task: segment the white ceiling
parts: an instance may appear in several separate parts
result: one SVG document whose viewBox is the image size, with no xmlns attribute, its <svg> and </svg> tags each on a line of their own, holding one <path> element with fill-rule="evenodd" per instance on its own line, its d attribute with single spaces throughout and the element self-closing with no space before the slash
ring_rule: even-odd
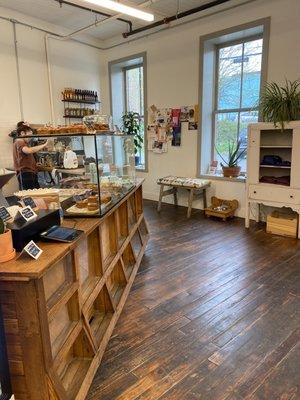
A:
<svg viewBox="0 0 300 400">
<path fill-rule="evenodd" d="M 74 7 L 67 5 L 60 6 L 58 2 L 54 0 L 0 0 L 0 6 L 44 21 L 49 23 L 69 29 L 70 31 L 74 31 L 94 22 L 96 17 L 95 14 L 88 11 L 80 10 Z M 155 20 L 159 20 L 166 16 L 170 16 L 174 15 L 178 12 L 184 11 L 206 3 L 210 0 L 153 0 L 153 3 L 145 9 L 155 14 Z M 120 21 L 114 20 L 91 29 L 87 33 L 97 39 L 105 40 L 117 35 L 120 35 L 128 30 L 128 25 Z M 144 25 L 144 23 L 124 15 L 123 19 L 132 19 L 134 29 Z M 131 0 L 129 4 L 137 5 L 143 3 L 143 0 Z M 100 19 L 105 18 L 98 15 L 97 18 Z M 107 13 L 109 10 L 102 10 Z"/>
</svg>

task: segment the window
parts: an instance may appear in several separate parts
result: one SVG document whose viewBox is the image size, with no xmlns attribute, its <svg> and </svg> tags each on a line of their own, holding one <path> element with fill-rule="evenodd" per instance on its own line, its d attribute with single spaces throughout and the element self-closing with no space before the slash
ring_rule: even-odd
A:
<svg viewBox="0 0 300 400">
<path fill-rule="evenodd" d="M 199 92 L 199 124 L 198 147 L 199 154 L 198 165 L 198 176 L 204 176 L 211 173 L 211 162 L 215 160 L 219 161 L 217 174 L 217 178 L 222 176 L 220 163 L 221 159 L 216 152 L 216 147 L 223 157 L 228 159 L 228 145 L 230 140 L 240 140 L 242 150 L 247 147 L 247 128 L 249 123 L 257 122 L 259 118 L 258 111 L 258 102 L 261 89 L 267 79 L 268 54 L 270 26 L 270 18 L 263 18 L 248 23 L 205 35 L 200 37 Z M 242 172 L 246 173 L 246 153 L 241 161 Z"/>
<path fill-rule="evenodd" d="M 136 168 L 141 171 L 147 171 L 147 153 L 145 150 L 147 147 L 147 141 L 145 133 L 145 116 L 147 108 L 145 90 L 146 92 L 146 53 L 141 53 L 114 61 L 109 62 L 110 87 L 111 103 L 111 110 L 114 124 L 121 128 L 122 124 L 122 117 L 125 112 L 138 112 L 141 116 L 141 134 L 143 137 L 143 147 L 137 151 L 135 158 Z"/>
<path fill-rule="evenodd" d="M 216 90 L 213 126 L 214 138 L 214 145 L 223 156 L 227 158 L 229 142 L 240 140 L 242 149 L 247 148 L 247 127 L 249 123 L 253 123 L 258 121 L 258 105 L 261 83 L 262 53 L 263 41 L 262 36 L 254 39 L 248 39 L 230 44 L 224 44 L 217 46 L 216 63 Z M 246 171 L 246 152 L 240 163 L 242 171 Z M 215 150 L 214 156 L 219 162 L 223 162 Z"/>
<path fill-rule="evenodd" d="M 144 139 L 145 144 L 144 105 L 144 69 L 143 65 L 135 65 L 133 66 L 125 67 L 124 70 L 125 94 L 125 112 L 136 112 L 140 114 L 141 118 L 141 134 Z M 145 148 L 144 146 L 140 149 L 138 149 L 138 153 L 136 155 L 136 168 L 140 169 L 144 169 L 145 163 Z"/>
</svg>

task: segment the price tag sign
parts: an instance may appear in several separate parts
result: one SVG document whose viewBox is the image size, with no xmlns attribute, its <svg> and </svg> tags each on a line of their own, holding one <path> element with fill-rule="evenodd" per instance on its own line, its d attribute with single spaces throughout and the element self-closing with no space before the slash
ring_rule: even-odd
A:
<svg viewBox="0 0 300 400">
<path fill-rule="evenodd" d="M 31 241 L 24 247 L 23 252 L 25 252 L 31 257 L 37 260 L 40 256 L 42 254 L 43 250 L 38 247 L 34 241 Z"/>
<path fill-rule="evenodd" d="M 1 208 L 0 206 L 0 219 L 1 219 L 5 222 L 6 222 L 12 218 L 6 207 L 2 206 Z"/>
<path fill-rule="evenodd" d="M 30 221 L 36 218 L 37 216 L 37 214 L 32 210 L 33 209 L 29 206 L 22 208 L 19 212 L 21 216 L 25 219 L 26 222 Z"/>
<path fill-rule="evenodd" d="M 32 197 L 27 197 L 23 198 L 23 203 L 25 207 L 29 206 L 33 209 L 37 207 L 36 203 L 35 202 Z"/>
</svg>

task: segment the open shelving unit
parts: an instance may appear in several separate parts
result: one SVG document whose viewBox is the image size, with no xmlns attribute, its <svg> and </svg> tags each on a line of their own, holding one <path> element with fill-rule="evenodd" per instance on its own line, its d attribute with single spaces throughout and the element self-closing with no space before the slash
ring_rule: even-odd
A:
<svg viewBox="0 0 300 400">
<path fill-rule="evenodd" d="M 260 181 L 263 177 L 279 177 L 284 175 L 290 179 L 290 175 L 291 165 L 275 165 L 263 164 L 263 158 L 268 155 L 279 156 L 282 160 L 291 162 L 292 156 L 293 130 L 287 129 L 281 132 L 276 131 L 268 129 L 260 130 L 260 164 L 259 177 Z"/>
<path fill-rule="evenodd" d="M 87 100 L 62 99 L 62 101 L 64 105 L 64 114 L 63 118 L 65 119 L 65 124 L 70 123 L 70 120 L 73 119 L 80 121 L 83 117 L 83 109 L 86 108 L 90 108 L 86 106 L 94 106 L 92 109 L 95 114 L 99 109 L 100 103 L 99 101 Z M 76 114 L 79 114 L 77 115 L 72 115 L 69 110 L 72 110 L 70 109 L 76 110 Z M 75 104 L 77 106 L 74 108 Z"/>
<path fill-rule="evenodd" d="M 259 222 L 263 213 L 261 213 L 261 206 L 276 208 L 283 208 L 292 210 L 300 215 L 300 159 L 299 155 L 300 143 L 300 121 L 292 121 L 285 124 L 283 128 L 272 123 L 260 122 L 248 126 L 247 169 L 246 196 L 245 212 L 246 216 L 245 221 L 245 225 L 248 229 L 250 225 L 250 217 L 254 215 L 256 222 Z M 298 218 L 298 238 L 300 238 L 300 218 Z"/>
<path fill-rule="evenodd" d="M 5 310 L 6 335 L 11 333 L 11 326 L 20 326 L 19 330 L 14 332 L 14 338 L 20 349 L 19 354 L 7 351 L 11 365 L 18 365 L 15 371 L 11 371 L 12 386 L 16 400 L 30 399 L 53 400 L 84 400 L 114 328 L 123 308 L 141 261 L 149 236 L 143 212 L 141 181 L 134 189 L 101 219 L 78 219 L 77 227 L 86 233 L 76 242 L 71 244 L 47 244 L 49 253 L 53 258 L 53 262 L 45 261 L 45 268 L 40 272 L 18 282 L 0 283 L 0 295 L 8 299 L 9 305 Z M 23 312 L 16 311 L 12 314 L 14 299 L 18 299 L 14 305 L 15 308 L 22 307 Z M 7 293 L 8 287 L 12 296 L 3 295 L 3 290 Z M 21 336 L 27 331 L 26 337 Z"/>
</svg>

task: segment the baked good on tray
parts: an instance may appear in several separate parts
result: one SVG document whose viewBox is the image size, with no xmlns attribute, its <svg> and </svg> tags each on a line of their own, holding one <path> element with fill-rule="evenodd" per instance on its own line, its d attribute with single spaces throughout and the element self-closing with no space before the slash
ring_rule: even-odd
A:
<svg viewBox="0 0 300 400">
<path fill-rule="evenodd" d="M 111 194 L 108 192 L 102 192 L 101 195 L 101 204 L 106 204 L 110 202 L 111 200 Z"/>
</svg>

